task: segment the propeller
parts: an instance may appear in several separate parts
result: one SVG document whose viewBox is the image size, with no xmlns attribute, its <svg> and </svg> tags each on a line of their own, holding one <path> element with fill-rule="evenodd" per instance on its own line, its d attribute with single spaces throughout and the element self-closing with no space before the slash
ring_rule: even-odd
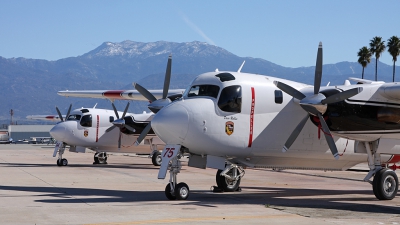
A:
<svg viewBox="0 0 400 225">
<path fill-rule="evenodd" d="M 135 129 L 127 124 L 126 125 L 125 120 L 124 118 L 126 114 L 129 107 L 130 103 L 128 102 L 122 115 L 122 117 L 119 117 L 119 114 L 113 102 L 112 105 L 115 114 L 117 118 L 117 120 L 112 121 L 113 125 L 107 129 L 106 128 L 106 132 L 110 132 L 111 131 L 115 128 L 117 127 L 120 129 L 118 141 L 118 149 L 120 149 L 121 145 L 121 137 L 122 133 L 121 129 L 125 128 L 133 132 L 135 132 Z"/>
<path fill-rule="evenodd" d="M 321 125 L 322 130 L 324 134 L 329 147 L 335 159 L 339 158 L 338 150 L 337 149 L 333 138 L 328 126 L 325 121 L 323 115 L 327 109 L 327 104 L 339 102 L 358 94 L 362 91 L 361 87 L 351 89 L 331 95 L 332 96 L 327 97 L 320 92 L 320 88 L 321 84 L 323 59 L 322 54 L 322 44 L 320 41 L 317 54 L 315 74 L 314 83 L 314 93 L 311 95 L 306 95 L 294 88 L 284 83 L 278 81 L 274 81 L 274 84 L 281 90 L 290 95 L 294 98 L 300 100 L 299 103 L 302 108 L 308 113 L 300 122 L 295 128 L 289 137 L 284 146 L 282 150 L 284 152 L 288 150 L 296 139 L 303 128 L 308 119 L 310 114 L 318 117 Z"/>
<path fill-rule="evenodd" d="M 65 120 L 64 119 L 60 111 L 56 105 L 56 110 L 58 114 L 61 121 L 62 122 L 63 122 L 68 119 L 72 106 L 72 104 L 70 104 L 69 108 L 66 115 Z"/>
<path fill-rule="evenodd" d="M 137 91 L 150 101 L 150 103 L 148 107 L 153 113 L 157 113 L 161 108 L 171 103 L 171 99 L 167 98 L 170 82 L 171 74 L 172 61 L 172 57 L 171 55 L 168 57 L 168 61 L 165 75 L 163 91 L 162 98 L 160 99 L 156 99 L 153 94 L 152 94 L 146 89 L 139 84 L 137 83 L 133 83 L 133 85 Z"/>
<path fill-rule="evenodd" d="M 172 55 L 169 55 L 167 65 L 164 82 L 162 98 L 160 99 L 156 99 L 153 94 L 152 94 L 146 89 L 137 83 L 133 83 L 133 85 L 137 91 L 150 101 L 150 103 L 147 107 L 154 113 L 156 113 L 171 102 L 172 101 L 168 98 L 167 98 L 170 82 L 171 75 L 172 59 Z M 136 146 L 140 144 L 146 136 L 150 130 L 151 128 L 151 120 L 147 126 L 146 126 L 137 139 L 135 143 Z"/>
</svg>

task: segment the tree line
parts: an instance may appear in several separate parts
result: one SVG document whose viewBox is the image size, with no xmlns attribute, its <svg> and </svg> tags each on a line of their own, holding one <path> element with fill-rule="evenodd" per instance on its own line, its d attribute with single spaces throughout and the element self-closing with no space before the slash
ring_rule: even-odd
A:
<svg viewBox="0 0 400 225">
<path fill-rule="evenodd" d="M 388 50 L 388 51 L 393 58 L 393 83 L 395 79 L 395 64 L 397 60 L 397 56 L 399 56 L 400 54 L 400 41 L 398 37 L 397 36 L 393 36 L 387 40 L 387 44 L 385 47 L 385 41 L 382 41 L 382 37 L 377 36 L 372 39 L 371 39 L 369 44 L 370 48 L 363 46 L 363 47 L 359 49 L 358 56 L 358 61 L 362 66 L 362 79 L 364 79 L 364 70 L 371 61 L 371 58 L 373 54 L 375 57 L 375 81 L 377 81 L 377 64 L 380 57 L 383 52 L 384 52 L 387 46 Z"/>
</svg>

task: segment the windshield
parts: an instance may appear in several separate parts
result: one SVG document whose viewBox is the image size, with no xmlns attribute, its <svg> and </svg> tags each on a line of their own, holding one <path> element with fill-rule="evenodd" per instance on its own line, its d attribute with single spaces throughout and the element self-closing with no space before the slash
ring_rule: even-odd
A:
<svg viewBox="0 0 400 225">
<path fill-rule="evenodd" d="M 92 125 L 92 116 L 90 115 L 84 115 L 81 119 L 80 124 L 81 126 L 86 127 L 91 127 Z"/>
<path fill-rule="evenodd" d="M 234 86 L 225 87 L 222 91 L 220 97 L 218 101 L 218 105 L 221 110 L 226 112 L 241 113 L 242 95 L 241 87 L 238 85 L 232 85 Z"/>
<path fill-rule="evenodd" d="M 74 115 L 70 115 L 66 120 L 80 120 L 81 116 L 82 115 L 72 114 Z"/>
<path fill-rule="evenodd" d="M 219 86 L 213 85 L 196 85 L 191 87 L 188 93 L 188 97 L 207 96 L 215 98 L 217 98 L 219 91 Z"/>
</svg>

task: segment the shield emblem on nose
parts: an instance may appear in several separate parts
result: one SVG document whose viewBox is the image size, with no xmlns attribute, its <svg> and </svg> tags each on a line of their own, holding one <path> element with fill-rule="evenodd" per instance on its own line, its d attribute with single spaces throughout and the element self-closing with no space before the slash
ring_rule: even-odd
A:
<svg viewBox="0 0 400 225">
<path fill-rule="evenodd" d="M 87 137 L 88 135 L 88 130 L 84 130 L 84 137 Z"/>
<path fill-rule="evenodd" d="M 231 121 L 227 121 L 225 125 L 225 131 L 227 135 L 231 135 L 234 131 L 234 123 Z"/>
</svg>

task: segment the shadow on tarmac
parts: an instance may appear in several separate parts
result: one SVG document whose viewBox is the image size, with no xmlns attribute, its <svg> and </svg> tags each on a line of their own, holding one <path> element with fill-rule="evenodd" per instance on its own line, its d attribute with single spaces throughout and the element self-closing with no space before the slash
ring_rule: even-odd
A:
<svg viewBox="0 0 400 225">
<path fill-rule="evenodd" d="M 218 207 L 214 204 L 227 205 L 236 204 L 251 204 L 264 205 L 272 208 L 289 207 L 296 207 L 314 209 L 329 209 L 352 212 L 375 213 L 380 213 L 400 215 L 400 207 L 379 205 L 375 203 L 378 201 L 370 190 L 328 190 L 308 189 L 286 188 L 263 188 L 242 186 L 242 192 L 228 193 L 213 193 L 210 191 L 205 191 L 191 190 L 190 196 L 187 201 L 170 201 L 171 204 L 178 205 L 196 205 L 206 207 Z M 141 203 L 146 202 L 150 204 L 167 200 L 163 191 L 129 191 L 83 188 L 53 187 L 6 186 L 0 184 L 0 190 L 37 193 L 37 196 L 43 196 L 42 200 L 36 200 L 36 202 L 49 203 L 61 203 L 66 204 L 83 203 L 87 204 L 96 203 Z M 357 197 L 347 197 L 347 195 L 357 195 Z"/>
</svg>

